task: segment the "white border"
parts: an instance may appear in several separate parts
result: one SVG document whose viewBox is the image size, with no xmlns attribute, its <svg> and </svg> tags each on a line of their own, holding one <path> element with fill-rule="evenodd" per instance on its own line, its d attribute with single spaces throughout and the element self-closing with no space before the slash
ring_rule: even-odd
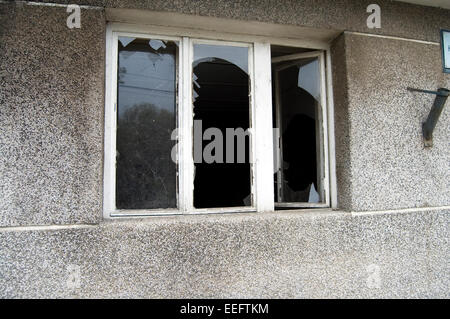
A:
<svg viewBox="0 0 450 319">
<path fill-rule="evenodd" d="M 329 106 L 328 101 L 329 89 L 327 81 L 325 58 L 325 53 L 322 51 L 313 51 L 277 57 L 272 59 L 272 63 L 275 63 L 287 61 L 297 61 L 301 59 L 314 58 L 318 58 L 320 81 L 320 107 L 321 113 L 319 118 L 319 122 L 321 127 L 320 132 L 320 147 L 319 152 L 320 164 L 321 166 L 318 172 L 321 174 L 320 178 L 320 182 L 318 186 L 321 197 L 324 201 L 317 203 L 297 202 L 279 202 L 275 204 L 276 207 L 283 208 L 303 208 L 301 207 L 319 208 L 330 207 L 330 177 L 329 144 L 330 142 L 328 136 L 329 125 L 327 120 L 328 116 Z M 291 65 L 276 68 L 275 72 L 277 77 L 278 72 L 289 66 Z"/>
<path fill-rule="evenodd" d="M 189 88 L 189 98 L 184 106 L 185 107 L 189 106 L 190 111 L 184 119 L 187 122 L 192 126 L 193 122 L 193 106 L 191 93 L 193 83 L 192 79 L 193 69 L 194 45 L 197 44 L 244 47 L 248 47 L 248 75 L 250 79 L 250 123 L 250 159 L 255 153 L 254 144 L 255 136 L 252 129 L 254 122 L 254 118 L 253 114 L 255 114 L 254 105 L 254 85 L 253 50 L 253 44 L 249 43 L 241 42 L 191 38 L 189 48 L 191 57 L 188 65 L 190 81 L 185 83 Z M 212 214 L 229 213 L 252 212 L 256 212 L 256 205 L 253 197 L 256 196 L 254 178 L 254 170 L 251 164 L 251 178 L 250 182 L 251 188 L 252 202 L 250 206 L 240 207 L 203 208 L 195 208 L 193 204 L 194 184 L 194 165 L 192 157 L 189 159 L 192 164 L 188 167 L 187 171 L 189 183 L 189 193 L 185 195 L 189 197 L 189 205 L 184 212 L 184 214 Z M 190 141 L 193 141 L 193 136 L 191 135 Z M 187 147 L 187 149 L 194 149 L 191 147 Z M 190 131 L 192 135 L 192 129 Z"/>
<path fill-rule="evenodd" d="M 337 197 L 334 140 L 334 116 L 330 48 L 327 43 L 318 43 L 312 46 L 306 46 L 305 41 L 288 38 L 277 38 L 275 42 L 266 38 L 234 35 L 230 40 L 230 35 L 214 32 L 156 26 L 141 26 L 119 23 L 108 23 L 106 30 L 105 114 L 104 178 L 103 211 L 104 218 L 123 217 L 165 216 L 187 214 L 211 214 L 274 211 L 273 166 L 272 96 L 270 45 L 282 45 L 294 47 L 305 47 L 322 50 L 320 55 L 321 79 L 323 111 L 324 157 L 325 172 L 324 185 L 326 203 L 319 205 L 304 205 L 308 207 L 337 207 Z M 115 210 L 115 162 L 117 71 L 117 45 L 118 35 L 179 41 L 180 45 L 179 55 L 178 110 L 179 147 L 178 152 L 179 159 L 178 178 L 178 209 L 156 210 Z M 252 207 L 245 207 L 194 209 L 193 204 L 193 176 L 194 172 L 193 151 L 193 121 L 188 119 L 193 119 L 191 84 L 192 74 L 193 42 L 211 44 L 249 46 L 249 75 L 251 79 L 251 140 L 251 153 L 253 166 L 252 171 Z"/>
<path fill-rule="evenodd" d="M 103 213 L 104 218 L 126 215 L 147 214 L 157 215 L 162 214 L 166 215 L 181 214 L 185 205 L 183 193 L 184 188 L 180 186 L 180 174 L 177 179 L 177 188 L 179 192 L 177 198 L 177 208 L 173 209 L 127 210 L 118 210 L 115 205 L 116 199 L 116 141 L 117 119 L 117 72 L 118 50 L 118 40 L 119 36 L 149 39 L 155 38 L 163 40 L 173 41 L 177 41 L 180 47 L 179 52 L 179 61 L 183 60 L 182 43 L 183 38 L 154 35 L 149 34 L 115 31 L 111 25 L 108 25 L 106 31 L 106 61 L 105 84 L 105 141 L 104 150 Z M 179 83 L 183 83 L 183 75 L 181 67 L 182 63 L 178 63 L 178 69 Z M 179 138 L 178 145 L 178 159 L 183 155 L 182 143 Z M 182 129 L 182 121 L 180 116 L 177 116 L 178 127 L 179 131 Z M 181 101 L 182 95 L 183 97 L 179 84 L 177 101 Z M 182 103 L 178 102 L 177 109 L 178 114 Z M 178 165 L 178 171 L 185 171 Z M 184 135 L 178 134 L 181 139 Z M 179 163 L 185 162 L 179 160 Z"/>
</svg>

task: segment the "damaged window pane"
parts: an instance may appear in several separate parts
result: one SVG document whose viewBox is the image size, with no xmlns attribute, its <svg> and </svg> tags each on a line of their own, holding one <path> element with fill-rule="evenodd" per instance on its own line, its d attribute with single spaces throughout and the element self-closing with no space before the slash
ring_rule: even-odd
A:
<svg viewBox="0 0 450 319">
<path fill-rule="evenodd" d="M 318 57 L 284 61 L 273 65 L 274 79 L 273 83 L 274 109 L 274 124 L 280 131 L 279 141 L 274 145 L 276 154 L 275 199 L 275 203 L 318 203 L 323 202 L 322 186 L 323 173 L 320 165 L 321 161 L 321 135 L 320 74 Z"/>
<path fill-rule="evenodd" d="M 298 87 L 303 89 L 306 91 L 318 101 L 320 100 L 320 92 L 319 69 L 319 64 L 317 59 L 316 59 L 299 67 L 298 78 Z"/>
<path fill-rule="evenodd" d="M 250 90 L 248 64 L 248 47 L 214 45 L 196 44 L 194 48 L 193 77 L 194 120 L 202 125 L 198 128 L 200 139 L 200 161 L 195 161 L 194 196 L 194 207 L 199 208 L 232 207 L 252 206 L 250 175 L 249 146 L 249 136 L 240 135 L 242 144 L 237 140 L 239 137 L 227 135 L 227 129 L 238 130 L 242 132 L 248 130 L 250 123 L 250 113 L 249 98 Z M 225 147 L 230 140 L 235 143 L 229 148 Z M 206 157 L 213 158 L 210 162 Z"/>
<path fill-rule="evenodd" d="M 241 69 L 244 73 L 248 74 L 248 47 L 242 47 L 230 46 L 214 45 L 198 44 L 194 46 L 194 61 L 193 65 L 194 69 L 198 64 L 205 62 L 212 62 L 216 60 L 223 60 Z"/>
<path fill-rule="evenodd" d="M 123 37 L 119 37 L 118 48 L 117 132 L 116 181 L 116 208 L 121 209 L 142 209 L 177 208 L 177 167 L 171 158 L 171 151 L 176 142 L 170 139 L 172 132 L 176 127 L 176 90 L 178 47 L 176 42 Z"/>
</svg>

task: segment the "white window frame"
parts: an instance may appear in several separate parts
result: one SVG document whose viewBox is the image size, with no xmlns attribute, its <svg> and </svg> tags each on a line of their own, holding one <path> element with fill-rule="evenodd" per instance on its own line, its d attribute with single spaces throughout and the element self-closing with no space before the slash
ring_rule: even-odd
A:
<svg viewBox="0 0 450 319">
<path fill-rule="evenodd" d="M 248 48 L 248 74 L 250 81 L 250 96 L 249 103 L 250 127 L 249 131 L 250 135 L 250 163 L 254 163 L 253 157 L 256 152 L 254 140 L 255 136 L 253 129 L 255 125 L 254 116 L 252 116 L 256 113 L 254 99 L 254 81 L 253 52 L 253 43 L 240 42 L 222 41 L 208 39 L 190 38 L 190 43 L 189 47 L 190 53 L 190 58 L 188 62 L 190 82 L 185 84 L 188 88 L 189 92 L 192 92 L 192 69 L 194 53 L 194 45 L 197 44 L 216 45 L 242 47 Z M 251 174 L 250 173 L 251 206 L 241 207 L 206 208 L 195 208 L 192 202 L 186 210 L 186 214 L 226 213 L 231 212 L 249 212 L 256 211 L 256 198 L 254 169 L 253 164 L 250 164 Z M 190 197 L 191 192 L 193 195 L 194 188 L 193 184 L 194 180 L 194 171 L 193 166 L 189 166 L 188 175 L 192 178 L 192 182 L 189 182 L 189 186 L 193 185 L 188 196 Z M 193 116 L 191 112 L 183 119 L 190 124 L 193 124 Z M 184 104 L 186 108 L 192 111 L 193 105 L 190 107 L 186 107 L 189 104 Z M 189 103 L 192 98 L 191 96 L 189 100 L 185 102 Z M 191 159 L 186 158 L 187 161 L 191 161 Z M 190 140 L 194 140 L 192 136 Z M 193 128 L 189 130 L 192 132 Z M 189 169 L 192 167 L 192 171 Z"/>
<path fill-rule="evenodd" d="M 319 203 L 297 202 L 282 202 L 276 203 L 276 207 L 281 208 L 292 208 L 294 209 L 299 207 L 306 208 L 325 208 L 330 206 L 331 199 L 329 195 L 329 156 L 328 137 L 327 108 L 327 89 L 325 63 L 325 53 L 322 51 L 312 51 L 303 53 L 287 55 L 279 57 L 272 58 L 272 63 L 295 61 L 302 59 L 317 58 L 319 63 L 320 83 L 320 106 L 319 123 L 320 125 L 318 137 L 320 141 L 319 147 L 318 160 L 320 163 L 320 168 L 318 171 L 321 175 L 320 181 L 317 192 L 320 192 L 320 197 L 325 199 L 324 201 Z M 295 64 L 275 68 L 275 79 L 280 71 L 293 65 Z M 276 104 L 277 122 L 280 121 L 279 114 L 279 102 L 277 98 Z M 281 183 L 282 177 L 282 173 L 277 175 L 278 183 Z M 280 161 L 280 152 L 277 153 L 278 161 Z M 276 91 L 280 90 L 277 86 Z"/>
<path fill-rule="evenodd" d="M 106 31 L 105 109 L 103 208 L 103 218 L 158 216 L 190 214 L 212 214 L 274 211 L 272 95 L 270 39 L 258 37 L 256 43 L 247 36 L 227 35 L 215 32 L 196 32 L 191 30 L 163 27 L 141 26 L 119 23 L 108 23 Z M 123 36 L 178 41 L 180 46 L 179 52 L 177 105 L 178 137 L 178 190 L 177 199 L 178 209 L 119 210 L 115 208 L 116 172 L 117 83 L 118 36 Z M 251 80 L 250 109 L 250 141 L 251 177 L 252 206 L 247 207 L 232 207 L 195 209 L 193 203 L 194 180 L 193 141 L 192 69 L 193 51 L 193 43 L 242 46 L 249 48 L 249 76 Z M 322 105 L 323 111 L 324 175 L 323 190 L 325 194 L 325 203 L 320 205 L 306 205 L 302 207 L 326 207 L 335 208 L 337 204 L 334 153 L 334 115 L 332 95 L 331 68 L 331 59 L 328 45 L 324 43 L 312 49 L 322 50 L 320 57 L 322 94 Z M 305 47 L 305 42 L 286 39 L 286 46 Z M 277 38 L 276 45 L 283 45 L 283 39 Z"/>
</svg>

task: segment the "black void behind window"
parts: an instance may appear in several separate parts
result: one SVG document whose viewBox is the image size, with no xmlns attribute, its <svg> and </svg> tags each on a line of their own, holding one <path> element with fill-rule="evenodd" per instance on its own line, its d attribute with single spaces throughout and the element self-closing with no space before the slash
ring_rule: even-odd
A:
<svg viewBox="0 0 450 319">
<path fill-rule="evenodd" d="M 193 81 L 194 119 L 198 124 L 201 120 L 201 137 L 210 128 L 218 129 L 222 136 L 211 136 L 210 140 L 202 140 L 200 146 L 201 152 L 211 150 L 211 143 L 215 143 L 216 147 L 211 153 L 216 160 L 209 164 L 203 155 L 201 161 L 195 160 L 194 197 L 194 208 L 237 207 L 252 206 L 249 155 L 249 136 L 245 136 L 245 147 L 238 149 L 239 142 L 234 139 L 234 159 L 232 163 L 226 161 L 227 155 L 226 145 L 227 141 L 226 129 L 241 129 L 245 131 L 249 128 L 250 120 L 250 107 L 249 102 L 250 84 L 248 65 L 248 48 L 244 47 L 200 44 L 194 44 Z M 246 159 L 239 162 L 238 158 L 243 150 Z"/>
<path fill-rule="evenodd" d="M 274 127 L 278 128 L 279 136 L 274 144 L 275 172 L 274 176 L 275 194 L 275 206 L 281 208 L 294 207 L 296 203 L 324 203 L 322 182 L 323 176 L 321 153 L 322 144 L 321 119 L 321 98 L 319 60 L 314 57 L 282 61 L 272 64 L 273 86 L 273 109 Z M 281 50 L 272 47 L 272 55 L 278 57 L 299 52 L 289 52 L 288 47 Z M 293 205 L 282 205 L 288 203 Z"/>
<path fill-rule="evenodd" d="M 313 51 L 310 49 L 294 47 L 281 46 L 277 45 L 271 45 L 271 57 L 274 58 L 279 57 L 296 54 L 308 52 L 309 52 Z"/>
<path fill-rule="evenodd" d="M 178 54 L 178 46 L 176 42 L 153 39 L 144 39 L 124 37 L 119 37 L 118 46 L 117 134 L 116 177 L 116 208 L 121 209 L 160 209 L 177 207 L 177 166 L 171 157 L 171 151 L 177 141 L 171 140 L 172 132 L 177 126 L 176 105 L 177 62 Z"/>
</svg>

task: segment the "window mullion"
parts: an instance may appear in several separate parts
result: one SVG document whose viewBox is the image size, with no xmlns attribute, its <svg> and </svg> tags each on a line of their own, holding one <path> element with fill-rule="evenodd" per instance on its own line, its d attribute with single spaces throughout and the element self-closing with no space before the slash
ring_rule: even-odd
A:
<svg viewBox="0 0 450 319">
<path fill-rule="evenodd" d="M 106 42 L 107 46 L 105 90 L 105 126 L 104 163 L 104 175 L 103 214 L 104 218 L 111 218 L 110 214 L 115 211 L 115 195 L 116 174 L 115 170 L 116 138 L 116 118 L 117 76 L 117 57 L 118 53 L 117 40 L 117 35 L 113 33 L 112 29 L 108 26 L 107 31 L 107 38 Z"/>
<path fill-rule="evenodd" d="M 183 37 L 181 44 L 180 66 L 179 93 L 180 100 L 179 111 L 179 208 L 182 213 L 187 213 L 193 210 L 194 171 L 193 152 L 193 121 L 192 98 L 192 47 L 191 40 L 187 37 Z"/>
<path fill-rule="evenodd" d="M 253 139 L 255 146 L 254 162 L 256 207 L 258 212 L 274 210 L 273 150 L 272 98 L 271 73 L 271 55 L 270 44 L 266 43 L 254 43 L 254 79 L 253 128 Z"/>
<path fill-rule="evenodd" d="M 321 113 L 322 119 L 321 123 L 322 127 L 322 134 L 320 138 L 322 145 L 321 150 L 322 154 L 320 163 L 322 170 L 322 185 L 321 189 L 323 200 L 328 207 L 330 204 L 329 181 L 329 156 L 328 141 L 327 136 L 328 136 L 327 107 L 327 89 L 326 78 L 325 61 L 325 57 L 322 51 L 319 57 L 320 73 L 321 101 Z"/>
</svg>

